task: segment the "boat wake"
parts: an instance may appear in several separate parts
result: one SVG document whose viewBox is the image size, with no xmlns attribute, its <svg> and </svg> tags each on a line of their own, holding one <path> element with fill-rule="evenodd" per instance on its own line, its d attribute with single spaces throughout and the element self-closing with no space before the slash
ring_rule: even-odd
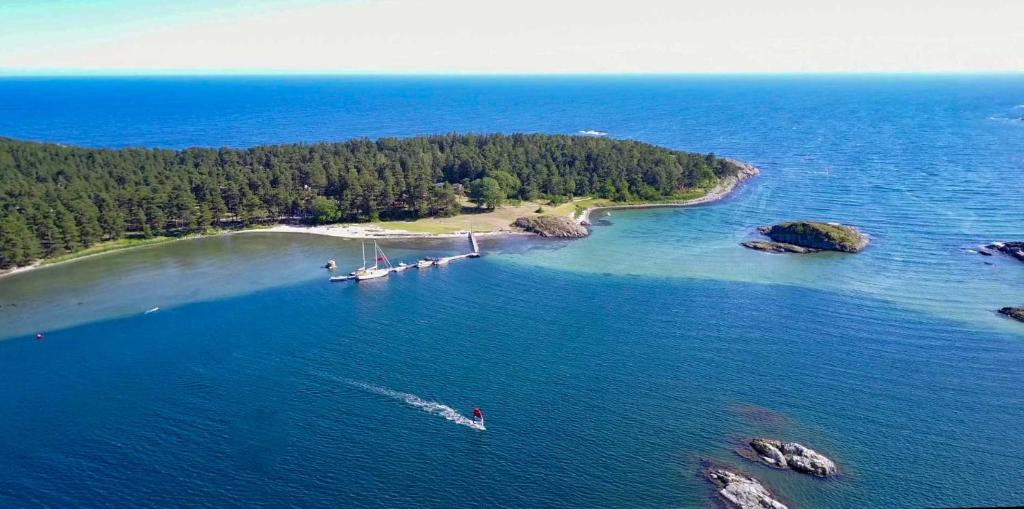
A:
<svg viewBox="0 0 1024 509">
<path fill-rule="evenodd" d="M 397 400 L 402 401 L 408 405 L 431 414 L 437 415 L 457 424 L 458 424 L 482 431 L 486 429 L 484 425 L 472 419 L 462 415 L 452 408 L 441 403 L 425 400 L 413 394 L 396 391 L 386 388 L 358 382 L 348 382 L 351 386 L 376 394 Z"/>
</svg>

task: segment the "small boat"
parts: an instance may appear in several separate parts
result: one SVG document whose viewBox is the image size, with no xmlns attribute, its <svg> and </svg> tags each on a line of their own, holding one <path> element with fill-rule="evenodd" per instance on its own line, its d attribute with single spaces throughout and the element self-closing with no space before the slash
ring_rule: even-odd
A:
<svg viewBox="0 0 1024 509">
<path fill-rule="evenodd" d="M 435 263 L 439 266 L 444 266 L 448 265 L 450 261 L 450 257 L 439 258 Z"/>
<path fill-rule="evenodd" d="M 355 277 L 354 275 L 343 275 L 341 276 L 334 276 L 329 278 L 330 283 L 331 282 L 337 282 L 348 281 L 356 278 Z"/>
<path fill-rule="evenodd" d="M 475 407 L 472 414 L 474 423 L 478 424 L 481 429 L 485 429 L 484 415 L 482 411 L 479 407 Z"/>
<path fill-rule="evenodd" d="M 416 268 L 428 268 L 435 264 L 435 259 L 431 258 L 423 258 L 416 263 Z"/>
<path fill-rule="evenodd" d="M 402 272 L 409 269 L 414 267 L 414 265 L 407 264 L 403 262 L 402 262 L 397 265 L 391 268 L 393 269 L 390 269 L 394 272 Z"/>
</svg>

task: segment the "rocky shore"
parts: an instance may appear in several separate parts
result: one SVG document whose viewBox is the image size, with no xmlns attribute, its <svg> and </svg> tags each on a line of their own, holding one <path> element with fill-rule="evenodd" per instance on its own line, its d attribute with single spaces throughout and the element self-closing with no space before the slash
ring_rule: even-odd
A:
<svg viewBox="0 0 1024 509">
<path fill-rule="evenodd" d="M 984 246 L 988 249 L 997 251 L 1015 258 L 1020 261 L 1024 262 L 1024 241 L 1013 241 L 1011 242 L 995 242 Z"/>
<path fill-rule="evenodd" d="M 568 217 L 560 216 L 536 216 L 532 217 L 520 217 L 512 225 L 528 232 L 535 233 L 543 237 L 574 238 L 582 238 L 590 234 L 585 225 Z"/>
<path fill-rule="evenodd" d="M 1002 307 L 998 312 L 1008 317 L 1019 321 L 1024 322 L 1024 307 Z"/>
<path fill-rule="evenodd" d="M 821 454 L 796 442 L 783 442 L 779 440 L 764 438 L 755 438 L 747 441 L 751 451 L 739 451 L 742 455 L 776 468 L 787 469 L 802 473 L 819 477 L 828 477 L 836 475 L 837 467 L 833 461 Z"/>
<path fill-rule="evenodd" d="M 772 241 L 749 241 L 741 244 L 745 247 L 761 251 L 785 253 L 809 253 L 821 251 L 834 251 L 854 253 L 861 251 L 869 244 L 869 238 L 854 227 L 835 223 L 830 223 L 806 221 L 793 221 L 774 225 L 760 227 L 756 230 L 767 237 Z"/>
<path fill-rule="evenodd" d="M 715 466 L 709 466 L 706 471 L 706 478 L 716 486 L 718 495 L 727 507 L 738 509 L 788 509 L 786 505 L 777 500 L 773 494 L 759 481 L 746 475 Z"/>
<path fill-rule="evenodd" d="M 756 250 L 774 253 L 790 253 L 803 254 L 821 251 L 818 249 L 808 248 L 787 243 L 764 241 L 748 241 L 740 244 L 745 247 Z"/>
</svg>

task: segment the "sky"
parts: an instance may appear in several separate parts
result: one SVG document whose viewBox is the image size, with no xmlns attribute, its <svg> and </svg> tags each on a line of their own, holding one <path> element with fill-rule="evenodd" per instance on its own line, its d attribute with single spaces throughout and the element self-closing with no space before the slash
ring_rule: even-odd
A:
<svg viewBox="0 0 1024 509">
<path fill-rule="evenodd" d="M 0 0 L 0 75 L 97 74 L 353 74 L 740 73 L 919 72 L 1024 72 L 1024 0 L 316 0 Z"/>
</svg>

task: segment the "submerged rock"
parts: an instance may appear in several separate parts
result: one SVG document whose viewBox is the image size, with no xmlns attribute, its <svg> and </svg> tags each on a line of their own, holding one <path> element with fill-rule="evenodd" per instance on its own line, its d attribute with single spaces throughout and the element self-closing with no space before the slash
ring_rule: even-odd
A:
<svg viewBox="0 0 1024 509">
<path fill-rule="evenodd" d="M 520 217 L 512 224 L 527 231 L 546 237 L 577 238 L 586 237 L 589 233 L 586 227 L 570 218 L 563 216 L 535 216 L 531 217 Z"/>
<path fill-rule="evenodd" d="M 1011 318 L 1020 321 L 1024 322 L 1024 307 L 1002 307 L 998 312 Z"/>
<path fill-rule="evenodd" d="M 770 491 L 756 479 L 718 467 L 712 467 L 707 470 L 706 476 L 718 489 L 717 493 L 728 507 L 739 509 L 788 509 L 787 506 L 776 500 Z"/>
<path fill-rule="evenodd" d="M 789 244 L 809 249 L 848 252 L 858 252 L 864 249 L 869 243 L 868 237 L 853 227 L 836 223 L 829 223 L 805 221 L 794 221 L 768 226 L 761 227 L 757 230 L 777 243 Z"/>
<path fill-rule="evenodd" d="M 985 247 L 1013 257 L 1020 261 L 1024 261 L 1024 241 L 1015 241 L 1011 242 L 995 242 L 986 246 Z"/>
<path fill-rule="evenodd" d="M 789 469 L 799 472 L 820 477 L 828 477 L 837 474 L 837 468 L 833 461 L 821 454 L 798 443 L 792 442 L 783 443 L 782 441 L 763 438 L 755 438 L 749 441 L 750 447 L 756 454 L 758 460 L 776 468 Z"/>
<path fill-rule="evenodd" d="M 786 243 L 766 241 L 748 241 L 742 243 L 743 246 L 752 249 L 766 252 L 779 253 L 792 253 L 803 254 L 821 251 L 817 249 L 808 248 Z"/>
</svg>

